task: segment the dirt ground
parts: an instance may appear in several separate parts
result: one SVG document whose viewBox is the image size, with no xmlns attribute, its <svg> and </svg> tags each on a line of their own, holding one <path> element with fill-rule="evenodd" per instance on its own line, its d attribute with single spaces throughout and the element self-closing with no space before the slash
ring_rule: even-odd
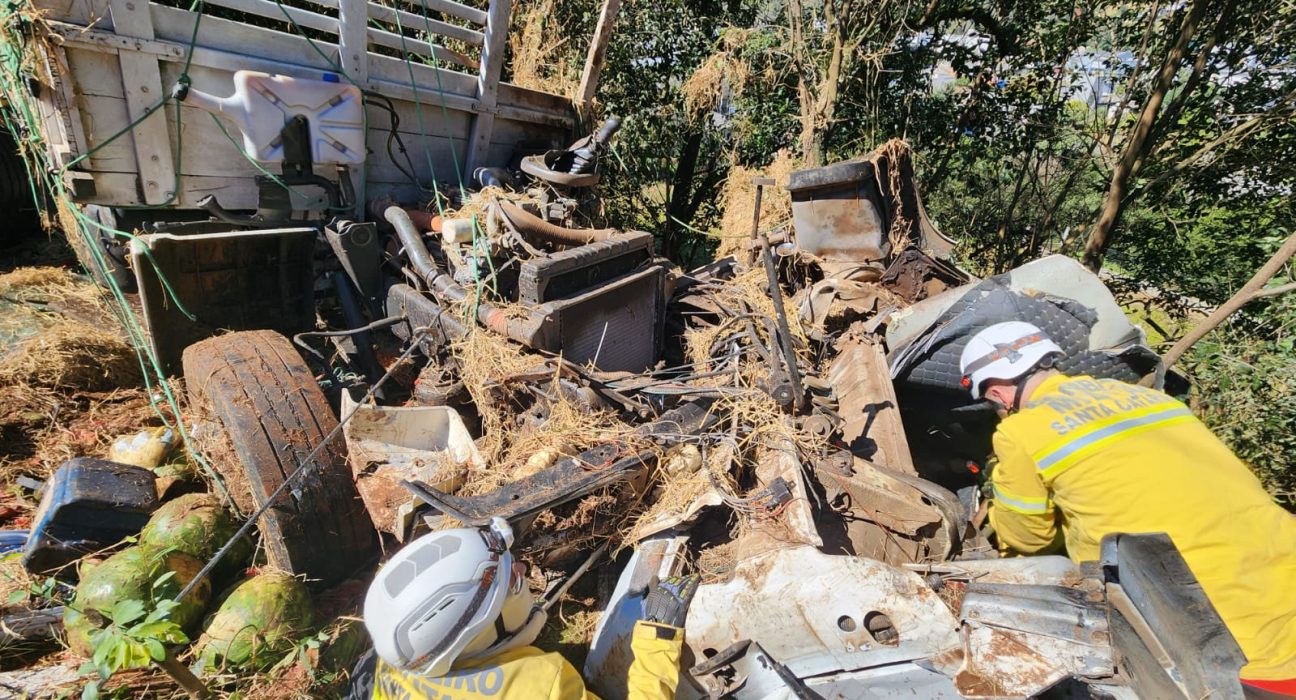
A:
<svg viewBox="0 0 1296 700">
<path fill-rule="evenodd" d="M 163 417 L 172 418 L 166 401 L 144 389 L 137 359 L 104 293 L 80 271 L 74 255 L 61 240 L 40 233 L 0 249 L 0 417 L 0 529 L 22 530 L 30 528 L 39 500 L 30 487 L 49 478 L 59 466 L 72 457 L 106 457 L 114 439 L 163 424 Z M 59 645 L 33 648 L 0 648 L 0 697 L 61 688 L 75 696 L 83 682 L 76 673 L 83 660 Z M 302 664 L 289 664 L 275 671 L 239 678 L 219 678 L 214 685 L 237 689 L 245 697 L 294 698 L 336 696 L 345 685 L 347 667 L 320 671 L 320 651 L 314 651 L 309 672 Z M 611 584 L 589 575 L 554 607 L 542 638 L 580 667 L 597 620 L 596 604 L 598 589 Z M 47 603 L 51 579 L 28 576 L 15 555 L 0 558 L 0 616 Z M 156 668 L 119 672 L 101 690 L 124 697 L 185 697 L 173 680 Z M 324 594 L 317 602 L 317 617 L 352 622 L 345 626 L 358 628 L 358 604 L 368 583 L 356 580 L 339 587 L 337 595 Z M 348 644 L 355 644 L 356 630 L 350 630 Z"/>
</svg>

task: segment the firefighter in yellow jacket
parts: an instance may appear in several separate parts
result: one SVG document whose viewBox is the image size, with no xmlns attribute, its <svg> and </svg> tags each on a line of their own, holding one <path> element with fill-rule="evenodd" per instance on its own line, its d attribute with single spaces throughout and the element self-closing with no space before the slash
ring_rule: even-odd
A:
<svg viewBox="0 0 1296 700">
<path fill-rule="evenodd" d="M 428 534 L 408 544 L 382 568 L 368 590 L 364 606 L 364 623 L 374 642 L 377 664 L 353 684 L 352 697 L 358 697 L 357 687 L 375 700 L 596 700 L 576 670 L 559 654 L 532 647 L 547 617 L 528 590 L 522 566 L 511 555 L 513 532 L 505 520 L 496 517 L 489 527 L 456 529 Z M 634 656 L 627 681 L 629 699 L 671 700 L 677 687 L 684 620 L 699 579 L 693 576 L 662 580 L 649 589 L 644 600 L 645 618 L 635 625 L 631 647 Z"/>
<path fill-rule="evenodd" d="M 1028 323 L 1010 322 L 994 325 L 973 336 L 961 355 L 962 382 L 975 398 L 994 402 L 1002 418 L 992 440 L 998 463 L 991 476 L 994 498 L 989 518 L 1005 554 L 1048 554 L 1063 546 L 1073 561 L 1098 560 L 1100 542 L 1107 534 L 1167 532 L 1249 660 L 1242 671 L 1243 680 L 1263 689 L 1296 694 L 1296 585 L 1296 519 L 1274 503 L 1251 471 L 1180 402 L 1162 392 L 1113 380 L 1063 376 L 1051 367 L 1062 351 L 1043 331 Z"/>
</svg>

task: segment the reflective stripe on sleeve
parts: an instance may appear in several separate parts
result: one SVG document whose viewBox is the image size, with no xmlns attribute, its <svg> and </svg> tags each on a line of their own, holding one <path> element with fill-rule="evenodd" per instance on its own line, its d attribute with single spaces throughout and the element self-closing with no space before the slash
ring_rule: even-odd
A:
<svg viewBox="0 0 1296 700">
<path fill-rule="evenodd" d="M 1047 513 L 1049 509 L 1048 498 L 1028 498 L 1015 495 L 992 483 L 992 488 L 996 504 L 1007 508 L 1013 511 L 1029 515 L 1042 515 Z"/>
<path fill-rule="evenodd" d="M 1032 455 L 1037 467 L 1043 477 L 1053 476 L 1068 468 L 1097 449 L 1143 432 L 1170 424 L 1194 420 L 1191 411 L 1181 404 L 1176 403 L 1166 406 L 1162 406 L 1138 415 L 1123 414 L 1090 426 L 1084 431 Z"/>
</svg>

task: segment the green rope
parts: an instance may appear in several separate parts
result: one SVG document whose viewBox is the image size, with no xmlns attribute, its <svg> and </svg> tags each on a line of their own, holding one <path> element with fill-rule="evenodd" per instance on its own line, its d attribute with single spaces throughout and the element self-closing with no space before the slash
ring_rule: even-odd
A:
<svg viewBox="0 0 1296 700">
<path fill-rule="evenodd" d="M 56 200 L 73 215 L 72 225 L 75 230 L 65 232 L 70 236 L 78 236 L 90 254 L 92 263 L 107 284 L 103 292 L 112 301 L 109 305 L 127 334 L 139 364 L 150 407 L 162 423 L 180 436 L 186 453 L 200 466 L 226 501 L 234 505 L 223 479 L 197 451 L 184 425 L 179 402 L 169 384 L 144 330 L 120 286 L 107 273 L 109 264 L 94 229 L 103 230 L 129 240 L 134 236 L 91 219 L 75 205 L 61 177 L 70 165 L 60 169 L 48 167 L 48 150 L 40 127 L 42 123 L 22 82 L 24 55 L 35 55 L 23 34 L 12 30 L 14 6 L 9 5 L 3 16 L 7 40 L 0 44 L 0 60 L 5 67 L 0 78 L 10 99 L 0 105 L 0 115 L 15 136 L 25 135 L 24 162 L 34 191 L 36 181 L 43 181 Z M 164 276 L 159 275 L 168 292 L 174 296 Z M 200 12 L 192 36 L 196 40 Z M 169 414 L 161 409 L 162 402 L 170 408 Z M 147 114 L 153 114 L 161 107 L 147 110 Z M 186 74 L 190 64 L 187 59 L 185 66 Z M 191 59 L 193 47 L 191 42 L 189 53 Z M 172 194 L 179 191 L 178 184 Z"/>
</svg>

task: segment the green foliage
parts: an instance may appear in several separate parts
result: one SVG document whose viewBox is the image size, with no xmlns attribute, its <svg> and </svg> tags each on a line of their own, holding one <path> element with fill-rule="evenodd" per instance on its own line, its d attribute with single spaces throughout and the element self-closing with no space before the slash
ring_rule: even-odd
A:
<svg viewBox="0 0 1296 700">
<path fill-rule="evenodd" d="M 119 671 L 144 667 L 167 658 L 166 645 L 187 644 L 189 640 L 182 627 L 171 618 L 172 614 L 181 604 L 167 597 L 175 585 L 175 571 L 167 571 L 150 583 L 148 601 L 133 598 L 118 600 L 102 617 L 103 626 L 90 633 L 91 660 L 80 667 L 83 674 L 96 673 L 101 681 L 107 680 Z M 86 686 L 83 698 L 99 698 L 98 681 L 93 681 Z"/>
<path fill-rule="evenodd" d="M 1265 309 L 1251 313 L 1217 331 L 1194 347 L 1185 364 L 1195 384 L 1194 406 L 1204 420 L 1257 474 L 1270 492 L 1287 508 L 1296 510 L 1296 299 L 1280 299 Z"/>
</svg>

